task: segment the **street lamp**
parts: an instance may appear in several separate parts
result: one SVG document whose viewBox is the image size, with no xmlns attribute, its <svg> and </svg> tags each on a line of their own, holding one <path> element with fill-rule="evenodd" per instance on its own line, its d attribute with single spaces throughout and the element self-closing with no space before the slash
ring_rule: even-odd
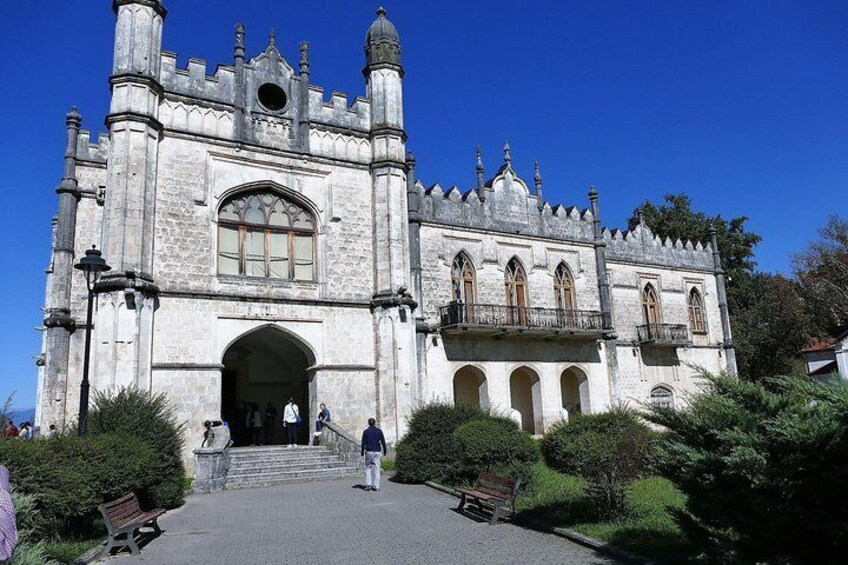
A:
<svg viewBox="0 0 848 565">
<path fill-rule="evenodd" d="M 86 250 L 85 255 L 74 267 L 84 273 L 88 292 L 85 350 L 84 355 L 83 377 L 80 387 L 79 436 L 85 435 L 89 401 L 89 373 L 91 338 L 93 326 L 92 320 L 95 289 L 96 284 L 102 273 L 111 269 L 102 257 L 102 252 L 94 246 L 90 249 Z"/>
</svg>

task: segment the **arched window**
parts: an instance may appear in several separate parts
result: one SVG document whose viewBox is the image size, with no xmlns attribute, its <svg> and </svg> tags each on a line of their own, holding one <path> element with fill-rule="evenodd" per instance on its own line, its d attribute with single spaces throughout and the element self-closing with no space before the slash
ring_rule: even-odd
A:
<svg viewBox="0 0 848 565">
<path fill-rule="evenodd" d="M 218 217 L 218 273 L 224 275 L 235 275 L 290 280 L 313 281 L 315 276 L 315 221 L 311 214 L 302 207 L 271 191 L 254 191 L 238 194 L 226 200 L 220 209 Z"/>
<path fill-rule="evenodd" d="M 644 318 L 646 324 L 658 324 L 661 320 L 658 297 L 655 289 L 653 285 L 649 283 L 644 287 L 642 294 L 642 302 Z"/>
<path fill-rule="evenodd" d="M 466 304 L 475 304 L 475 275 L 474 268 L 471 262 L 464 253 L 460 253 L 456 257 L 453 262 L 451 274 L 453 291 L 453 300 L 462 302 Z"/>
<path fill-rule="evenodd" d="M 555 272 L 554 281 L 554 287 L 556 308 L 560 310 L 572 310 L 576 308 L 576 298 L 573 278 L 569 269 L 565 263 L 560 263 Z"/>
<path fill-rule="evenodd" d="M 706 333 L 706 327 L 704 313 L 703 301 L 700 293 L 696 288 L 692 288 L 688 297 L 688 305 L 690 328 L 693 333 Z"/>
<path fill-rule="evenodd" d="M 526 325 L 526 308 L 527 304 L 526 283 L 527 281 L 525 272 L 520 262 L 517 258 L 512 258 L 506 266 L 505 275 L 505 283 L 506 305 L 508 308 L 508 320 L 510 324 Z"/>
<path fill-rule="evenodd" d="M 650 401 L 652 405 L 664 407 L 674 408 L 674 393 L 670 388 L 663 386 L 655 386 L 650 393 Z"/>
</svg>

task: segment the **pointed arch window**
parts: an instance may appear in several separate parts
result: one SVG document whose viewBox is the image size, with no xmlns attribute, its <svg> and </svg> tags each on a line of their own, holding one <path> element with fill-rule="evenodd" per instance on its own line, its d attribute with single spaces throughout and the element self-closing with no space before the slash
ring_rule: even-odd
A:
<svg viewBox="0 0 848 565">
<path fill-rule="evenodd" d="M 469 258 L 463 253 L 459 253 L 454 259 L 451 272 L 453 293 L 452 300 L 470 304 L 476 303 L 476 286 L 475 273 L 473 265 Z"/>
<path fill-rule="evenodd" d="M 688 297 L 688 306 L 690 330 L 694 333 L 706 334 L 706 326 L 704 312 L 703 300 L 701 295 L 697 288 L 692 288 Z"/>
<path fill-rule="evenodd" d="M 218 273 L 224 275 L 235 275 L 287 280 L 313 281 L 315 277 L 315 244 L 316 222 L 310 213 L 301 206 L 271 191 L 253 191 L 235 195 L 224 201 L 218 215 Z"/>
<path fill-rule="evenodd" d="M 660 313 L 658 296 L 655 288 L 651 283 L 647 283 L 642 292 L 642 303 L 644 319 L 646 324 L 656 324 L 661 323 L 661 318 Z"/>
<path fill-rule="evenodd" d="M 576 309 L 576 297 L 574 281 L 570 270 L 565 263 L 560 263 L 555 272 L 554 281 L 554 287 L 556 307 L 559 310 L 571 310 Z"/>
<path fill-rule="evenodd" d="M 509 324 L 526 325 L 527 305 L 527 278 L 523 267 L 517 258 L 512 258 L 506 266 L 505 275 L 505 283 L 506 305 L 508 309 Z"/>
<path fill-rule="evenodd" d="M 654 386 L 650 393 L 650 401 L 652 405 L 663 407 L 674 408 L 674 394 L 672 390 L 665 386 Z"/>
</svg>

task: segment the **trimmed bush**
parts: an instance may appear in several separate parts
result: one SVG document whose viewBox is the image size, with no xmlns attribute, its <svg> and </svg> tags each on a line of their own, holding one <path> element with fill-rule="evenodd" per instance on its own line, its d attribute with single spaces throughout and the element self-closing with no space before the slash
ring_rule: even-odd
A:
<svg viewBox="0 0 848 565">
<path fill-rule="evenodd" d="M 177 424 L 171 408 L 164 394 L 154 395 L 136 388 L 123 388 L 113 394 L 94 392 L 93 407 L 88 417 L 88 433 L 93 435 L 118 432 L 134 436 L 146 443 L 158 455 L 149 472 L 158 478 L 139 494 L 142 506 L 171 508 L 181 505 L 184 499 L 184 486 L 185 470 L 182 459 L 183 438 L 181 425 Z"/>
<path fill-rule="evenodd" d="M 777 377 L 755 382 L 730 377 L 705 374 L 706 392 L 694 397 L 686 409 L 678 410 L 651 406 L 648 419 L 669 429 L 669 435 L 659 448 L 659 468 L 688 498 L 686 512 L 679 517 L 679 523 L 697 542 L 715 554 L 745 562 L 794 563 L 832 563 L 844 561 L 848 546 L 848 385 L 844 381 L 822 384 L 803 378 Z"/>
<path fill-rule="evenodd" d="M 471 421 L 485 419 L 490 417 L 487 412 L 476 407 L 468 405 L 455 406 L 443 403 L 431 403 L 415 409 L 410 419 L 408 432 L 397 446 L 397 453 L 395 462 L 397 471 L 396 478 L 406 482 L 423 482 L 429 480 L 437 480 L 454 485 L 464 477 L 461 461 L 461 446 L 454 432 L 460 425 Z"/>
<path fill-rule="evenodd" d="M 459 426 L 454 433 L 460 447 L 462 472 L 466 481 L 474 481 L 479 473 L 485 471 L 505 476 L 520 477 L 526 485 L 530 472 L 530 468 L 539 458 L 538 446 L 529 435 L 520 429 L 514 420 L 504 418 L 490 417 L 488 419 L 471 421 Z"/>
<path fill-rule="evenodd" d="M 587 494 L 597 509 L 600 517 L 613 517 L 623 514 L 626 509 L 626 485 L 648 473 L 656 436 L 640 419 L 634 410 L 618 407 L 604 413 L 579 416 L 570 421 L 556 423 L 542 440 L 542 452 L 546 462 L 549 466 L 563 473 L 580 475 L 588 479 Z"/>
<path fill-rule="evenodd" d="M 116 498 L 131 491 L 142 492 L 156 482 L 157 476 L 149 471 L 156 466 L 157 453 L 142 441 L 126 434 L 103 434 L 84 438 L 68 435 L 30 441 L 0 441 L 0 462 L 9 468 L 12 483 L 17 493 L 32 496 L 35 511 L 27 512 L 26 527 L 37 538 L 88 532 L 98 514 L 96 508 L 101 502 Z"/>
</svg>

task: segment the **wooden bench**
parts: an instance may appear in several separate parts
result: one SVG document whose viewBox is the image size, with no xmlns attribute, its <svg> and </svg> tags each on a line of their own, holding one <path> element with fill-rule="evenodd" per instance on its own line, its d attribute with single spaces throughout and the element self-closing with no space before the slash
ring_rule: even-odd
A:
<svg viewBox="0 0 848 565">
<path fill-rule="evenodd" d="M 462 512 L 468 499 L 473 499 L 479 510 L 484 511 L 483 505 L 492 507 L 492 515 L 490 525 L 496 524 L 498 520 L 506 509 L 514 510 L 515 499 L 517 495 L 521 480 L 505 477 L 501 477 L 488 473 L 480 473 L 473 489 L 458 488 L 455 490 L 461 494 L 461 500 L 457 510 Z"/>
<path fill-rule="evenodd" d="M 109 534 L 109 538 L 106 550 L 107 555 L 115 547 L 129 547 L 132 554 L 137 555 L 140 550 L 134 539 L 136 530 L 148 525 L 152 526 L 157 535 L 163 533 L 158 524 L 158 518 L 165 513 L 165 509 L 157 509 L 147 512 L 142 511 L 135 493 L 131 493 L 116 500 L 99 505 L 98 509 L 102 514 Z M 117 536 L 122 534 L 126 537 L 122 540 L 118 540 Z"/>
</svg>

